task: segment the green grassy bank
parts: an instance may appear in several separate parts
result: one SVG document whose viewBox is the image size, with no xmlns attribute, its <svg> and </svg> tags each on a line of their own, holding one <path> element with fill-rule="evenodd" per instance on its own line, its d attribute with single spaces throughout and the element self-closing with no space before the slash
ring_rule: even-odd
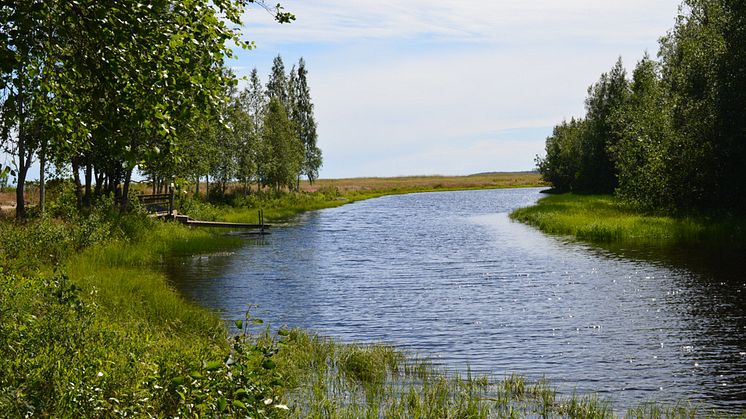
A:
<svg viewBox="0 0 746 419">
<path fill-rule="evenodd" d="M 570 235 L 582 240 L 597 242 L 619 242 L 661 245 L 690 245 L 743 246 L 746 242 L 746 220 L 731 216 L 674 216 L 643 212 L 626 205 L 615 197 L 606 195 L 585 195 L 564 194 L 548 196 L 539 200 L 536 205 L 516 210 L 510 215 L 512 219 L 532 225 L 549 234 Z"/>
</svg>

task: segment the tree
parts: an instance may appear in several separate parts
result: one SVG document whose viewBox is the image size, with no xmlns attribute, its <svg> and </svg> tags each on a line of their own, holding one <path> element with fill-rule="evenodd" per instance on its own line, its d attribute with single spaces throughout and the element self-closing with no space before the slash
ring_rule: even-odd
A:
<svg viewBox="0 0 746 419">
<path fill-rule="evenodd" d="M 303 155 L 303 147 L 296 134 L 295 129 L 290 121 L 282 104 L 276 97 L 271 97 L 262 128 L 262 147 L 260 157 L 262 162 L 259 175 L 263 184 L 270 186 L 276 193 L 282 187 L 292 188 L 295 184 L 298 174 L 300 173 Z"/>
<path fill-rule="evenodd" d="M 322 164 L 322 155 L 320 150 L 317 145 L 317 125 L 315 119 L 313 110 L 314 106 L 311 100 L 309 87 L 307 77 L 308 73 L 303 58 L 300 58 L 298 66 L 297 72 L 291 72 L 294 76 L 290 76 L 291 84 L 290 94 L 292 106 L 291 119 L 295 125 L 298 137 L 303 145 L 304 151 L 303 163 L 301 170 L 301 174 L 306 176 L 311 184 L 318 178 L 319 170 Z"/>
<path fill-rule="evenodd" d="M 688 13 L 683 13 L 678 16 L 675 27 L 662 39 L 659 55 L 662 66 L 662 82 L 671 102 L 673 129 L 675 133 L 667 144 L 667 158 L 670 162 L 667 185 L 675 199 L 675 208 L 710 208 L 718 206 L 717 198 L 723 178 L 721 156 L 727 158 L 727 150 L 720 149 L 717 123 L 718 119 L 717 109 L 718 63 L 723 55 L 726 47 L 722 34 L 726 20 L 721 0 L 687 0 Z"/>
<path fill-rule="evenodd" d="M 285 110 L 290 109 L 290 105 L 288 91 L 288 81 L 283 61 L 280 55 L 279 55 L 273 59 L 273 64 L 267 85 L 266 92 L 269 99 L 276 98 L 282 105 Z"/>
<path fill-rule="evenodd" d="M 244 120 L 247 125 L 240 137 L 239 151 L 237 156 L 238 160 L 238 175 L 244 184 L 245 193 L 249 191 L 249 186 L 252 180 L 257 177 L 259 158 L 258 151 L 260 147 L 261 130 L 266 104 L 266 97 L 257 72 L 255 67 L 251 73 L 248 86 L 240 93 L 238 100 L 244 115 Z"/>
<path fill-rule="evenodd" d="M 629 88 L 621 58 L 619 58 L 615 65 L 609 73 L 602 74 L 598 82 L 589 87 L 586 102 L 586 119 L 588 126 L 588 134 L 584 136 L 585 142 L 581 150 L 582 154 L 582 162 L 578 178 L 578 188 L 584 192 L 599 193 L 612 193 L 617 185 L 617 180 L 612 151 L 619 140 L 613 115 L 625 104 L 629 96 Z"/>
<path fill-rule="evenodd" d="M 0 95 L 0 143 L 5 151 L 14 156 L 16 169 L 16 217 L 20 220 L 25 218 L 26 212 L 24 190 L 27 173 L 40 142 L 40 132 L 43 126 L 37 103 L 44 100 L 42 80 L 46 73 L 45 65 L 52 36 L 48 23 L 52 13 L 48 5 L 40 1 L 17 1 L 0 5 L 0 49 Z"/>
<path fill-rule="evenodd" d="M 582 146 L 587 143 L 584 137 L 588 135 L 588 125 L 585 120 L 572 118 L 569 122 L 565 121 L 554 127 L 553 134 L 546 141 L 546 155 L 543 159 L 537 156 L 536 160 L 538 169 L 544 180 L 550 182 L 557 192 L 570 192 L 579 190 L 578 179 L 581 172 Z"/>
<path fill-rule="evenodd" d="M 46 150 L 57 164 L 70 164 L 80 197 L 79 169 L 85 168 L 86 196 L 90 196 L 92 174 L 96 173 L 97 185 L 122 197 L 122 209 L 126 209 L 129 184 L 134 167 L 144 161 L 178 160 L 183 141 L 205 115 L 214 112 L 221 105 L 223 87 L 232 80 L 222 72 L 224 58 L 232 55 L 230 43 L 246 46 L 237 30 L 230 28 L 228 24 L 239 24 L 245 2 L 238 0 L 165 0 L 153 3 L 128 0 L 84 0 L 73 2 L 58 0 L 17 0 L 3 3 L 0 9 L 2 20 L 2 72 L 4 144 L 13 143 L 12 149 L 18 156 L 19 177 L 18 194 L 22 197 L 26 169 L 39 142 L 36 127 L 43 127 L 50 140 Z M 276 19 L 289 22 L 293 17 L 277 8 Z M 23 202 L 19 199 L 18 218 L 23 216 Z"/>
<path fill-rule="evenodd" d="M 671 121 L 671 107 L 668 101 L 667 93 L 663 88 L 657 69 L 659 65 L 646 54 L 634 70 L 631 86 L 631 95 L 627 104 L 617 110 L 615 117 L 618 128 L 619 142 L 612 147 L 619 183 L 616 193 L 627 201 L 646 209 L 674 209 L 674 201 L 669 184 L 670 175 L 669 152 L 668 147 L 674 134 Z"/>
</svg>

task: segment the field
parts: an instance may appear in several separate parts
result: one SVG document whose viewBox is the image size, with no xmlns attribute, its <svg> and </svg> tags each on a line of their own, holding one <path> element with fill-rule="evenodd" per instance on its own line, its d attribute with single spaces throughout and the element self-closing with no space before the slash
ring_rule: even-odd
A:
<svg viewBox="0 0 746 419">
<path fill-rule="evenodd" d="M 541 186 L 546 184 L 541 181 L 540 175 L 532 172 L 496 172 L 463 176 L 419 176 L 397 177 L 381 177 L 334 179 L 320 179 L 312 185 L 305 181 L 301 183 L 301 190 L 311 192 L 327 188 L 337 188 L 341 193 L 357 191 L 398 191 L 454 190 L 517 187 Z"/>
</svg>

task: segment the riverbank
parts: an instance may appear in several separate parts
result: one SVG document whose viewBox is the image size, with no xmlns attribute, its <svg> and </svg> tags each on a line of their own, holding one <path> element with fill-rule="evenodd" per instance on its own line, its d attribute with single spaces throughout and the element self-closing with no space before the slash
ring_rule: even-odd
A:
<svg viewBox="0 0 746 419">
<path fill-rule="evenodd" d="M 519 209 L 509 215 L 512 219 L 532 225 L 549 234 L 573 236 L 578 239 L 594 242 L 607 243 L 611 242 L 667 246 L 683 245 L 742 246 L 746 245 L 746 221 L 735 217 L 725 216 L 716 217 L 700 216 L 673 216 L 642 212 L 626 205 L 620 199 L 607 195 L 585 195 L 564 194 L 547 196 L 538 201 L 536 205 Z"/>
<path fill-rule="evenodd" d="M 36 415 L 41 416 L 86 417 L 105 415 L 158 416 L 228 415 L 233 416 L 301 417 L 314 416 L 339 417 L 381 416 L 406 417 L 472 417 L 562 415 L 573 417 L 610 417 L 611 405 L 593 396 L 561 397 L 545 382 L 531 383 L 520 377 L 457 377 L 390 347 L 345 345 L 300 331 L 283 331 L 270 337 L 258 320 L 248 317 L 237 324 L 243 333 L 234 338 L 217 315 L 186 300 L 171 288 L 159 266 L 165 257 L 229 252 L 242 244 L 241 240 L 169 223 L 161 223 L 136 214 L 125 215 L 95 212 L 69 220 L 39 219 L 22 226 L 7 222 L 0 228 L 0 302 L 0 409 L 12 416 Z M 647 412 L 697 412 L 688 407 L 663 408 L 645 405 L 636 416 L 649 416 Z"/>
</svg>

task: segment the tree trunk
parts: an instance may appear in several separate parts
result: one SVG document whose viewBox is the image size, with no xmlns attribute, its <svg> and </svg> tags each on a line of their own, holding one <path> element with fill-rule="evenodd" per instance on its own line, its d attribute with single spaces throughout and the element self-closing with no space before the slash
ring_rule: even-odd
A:
<svg viewBox="0 0 746 419">
<path fill-rule="evenodd" d="M 28 146 L 28 135 L 24 110 L 23 95 L 19 94 L 17 98 L 20 118 L 18 126 L 18 141 L 17 145 L 18 161 L 18 174 L 16 188 L 16 217 L 17 221 L 23 221 L 26 217 L 25 194 L 25 182 L 28 170 L 30 166 L 33 153 Z M 23 83 L 18 91 L 23 93 Z"/>
<path fill-rule="evenodd" d="M 209 193 L 210 185 L 209 178 L 209 174 L 207 174 L 205 178 L 206 190 L 205 196 L 206 200 L 209 200 Z"/>
<path fill-rule="evenodd" d="M 72 159 L 72 169 L 73 177 L 75 188 L 76 204 L 78 209 L 82 209 L 82 202 L 81 185 L 79 171 L 79 161 L 77 157 Z"/>
<path fill-rule="evenodd" d="M 99 195 L 101 194 L 101 190 L 104 179 L 103 173 L 98 171 L 94 168 L 94 176 L 96 184 L 95 187 L 94 191 L 95 195 Z"/>
<path fill-rule="evenodd" d="M 89 162 L 87 162 L 85 168 L 85 206 L 90 208 L 92 201 L 92 190 L 91 186 L 92 182 L 92 164 Z"/>
<path fill-rule="evenodd" d="M 198 175 L 197 174 L 196 179 L 195 198 L 199 198 L 200 190 L 200 176 Z"/>
<path fill-rule="evenodd" d="M 24 163 L 23 155 L 25 152 L 25 147 L 22 147 L 19 143 L 19 161 L 20 161 L 17 180 L 16 191 L 16 218 L 18 221 L 22 221 L 26 218 L 25 196 L 25 182 L 27 171 L 27 169 Z"/>
<path fill-rule="evenodd" d="M 122 188 L 121 205 L 120 211 L 124 213 L 128 210 L 129 198 L 129 190 L 131 178 L 132 173 L 133 169 L 128 169 L 126 172 Z"/>
<path fill-rule="evenodd" d="M 46 140 L 41 145 L 39 156 L 40 167 L 39 174 L 39 208 L 42 215 L 45 211 L 45 200 L 46 196 L 45 177 L 46 155 Z"/>
</svg>

